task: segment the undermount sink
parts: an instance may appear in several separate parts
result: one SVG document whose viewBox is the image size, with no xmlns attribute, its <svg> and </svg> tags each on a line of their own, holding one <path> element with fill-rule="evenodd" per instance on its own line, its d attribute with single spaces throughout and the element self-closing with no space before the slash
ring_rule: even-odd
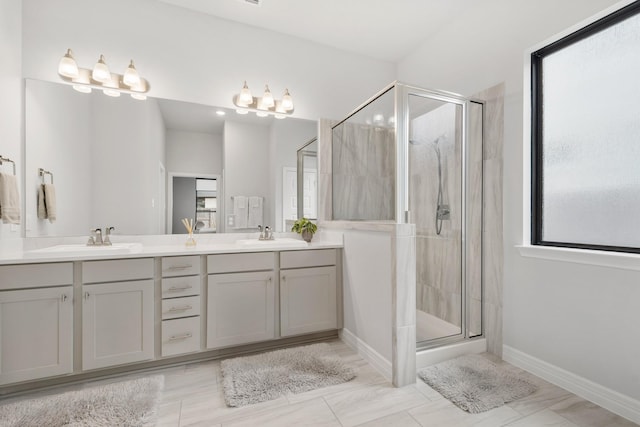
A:
<svg viewBox="0 0 640 427">
<path fill-rule="evenodd" d="M 137 253 L 142 252 L 142 244 L 138 243 L 114 243 L 109 246 L 88 246 L 84 244 L 76 244 L 58 245 L 24 252 L 26 257 L 47 257 L 52 256 L 56 257 L 65 256 L 81 256 L 104 255 L 111 255 Z"/>
<path fill-rule="evenodd" d="M 273 240 L 260 240 L 256 239 L 247 239 L 237 240 L 236 243 L 237 245 L 245 247 L 258 247 L 281 248 L 305 248 L 309 246 L 305 241 L 291 238 L 277 238 Z"/>
</svg>

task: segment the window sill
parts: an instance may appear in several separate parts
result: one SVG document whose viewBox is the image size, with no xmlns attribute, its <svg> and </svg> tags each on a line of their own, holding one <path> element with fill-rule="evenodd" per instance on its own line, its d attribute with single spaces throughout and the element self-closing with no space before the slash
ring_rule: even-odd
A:
<svg viewBox="0 0 640 427">
<path fill-rule="evenodd" d="M 601 266 L 620 269 L 640 271 L 640 255 L 628 253 L 612 252 L 592 250 L 526 245 L 518 245 L 516 246 L 521 256 L 525 257 L 545 259 L 555 261 Z"/>
</svg>

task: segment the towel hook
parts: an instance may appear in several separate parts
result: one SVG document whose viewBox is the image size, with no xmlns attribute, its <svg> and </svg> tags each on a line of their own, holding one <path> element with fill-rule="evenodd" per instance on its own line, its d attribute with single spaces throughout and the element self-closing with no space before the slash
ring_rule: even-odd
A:
<svg viewBox="0 0 640 427">
<path fill-rule="evenodd" d="M 53 184 L 54 183 L 53 174 L 52 172 L 42 169 L 44 168 L 39 168 L 38 171 L 42 181 L 42 184 L 45 184 L 45 175 L 49 175 L 51 180 L 51 184 Z"/>
<path fill-rule="evenodd" d="M 0 165 L 4 164 L 3 163 L 3 162 L 7 162 L 12 163 L 13 169 L 13 175 L 16 175 L 16 169 L 15 162 L 9 158 L 6 158 L 1 155 L 0 156 Z"/>
</svg>

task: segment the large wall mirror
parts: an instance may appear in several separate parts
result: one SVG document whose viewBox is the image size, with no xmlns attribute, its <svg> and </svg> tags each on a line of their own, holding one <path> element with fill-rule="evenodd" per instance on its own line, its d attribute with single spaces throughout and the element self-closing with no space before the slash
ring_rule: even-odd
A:
<svg viewBox="0 0 640 427">
<path fill-rule="evenodd" d="M 202 232 L 247 232 L 228 224 L 233 215 L 233 196 L 261 196 L 264 201 L 263 223 L 282 231 L 283 200 L 279 171 L 286 167 L 295 169 L 297 162 L 296 149 L 301 142 L 316 135 L 317 124 L 313 121 L 289 118 L 282 120 L 237 114 L 232 110 L 177 101 L 149 98 L 142 102 L 126 96 L 111 98 L 98 91 L 88 94 L 76 92 L 68 85 L 27 79 L 25 87 L 25 237 L 88 235 L 89 229 L 114 225 L 117 234 L 136 235 L 182 232 L 179 226 L 174 227 L 173 215 L 179 207 L 189 207 L 180 215 L 198 217 L 203 223 Z M 50 175 L 39 176 L 39 168 L 51 172 L 54 179 L 57 215 L 54 222 L 38 217 L 38 192 L 41 184 L 50 182 Z M 193 203 L 183 206 L 174 196 L 180 184 L 193 187 Z"/>
</svg>

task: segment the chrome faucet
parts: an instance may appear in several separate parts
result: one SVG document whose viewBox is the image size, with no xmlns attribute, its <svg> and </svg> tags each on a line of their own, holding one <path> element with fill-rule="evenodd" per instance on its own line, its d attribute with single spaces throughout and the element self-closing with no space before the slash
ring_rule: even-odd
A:
<svg viewBox="0 0 640 427">
<path fill-rule="evenodd" d="M 264 240 L 274 240 L 273 231 L 272 233 L 271 227 L 267 226 L 265 228 L 264 236 Z"/>
<path fill-rule="evenodd" d="M 259 228 L 260 234 L 258 240 L 264 240 L 265 238 L 265 232 L 262 226 L 263 225 L 258 225 L 258 230 Z"/>
<path fill-rule="evenodd" d="M 102 230 L 99 228 L 98 228 L 94 230 L 95 236 L 94 240 L 94 244 L 98 246 L 104 244 L 102 236 Z"/>
<path fill-rule="evenodd" d="M 110 235 L 112 231 L 116 228 L 112 227 L 105 227 L 105 234 L 103 242 L 103 245 L 109 246 L 113 244 L 112 243 L 110 240 Z"/>
</svg>

